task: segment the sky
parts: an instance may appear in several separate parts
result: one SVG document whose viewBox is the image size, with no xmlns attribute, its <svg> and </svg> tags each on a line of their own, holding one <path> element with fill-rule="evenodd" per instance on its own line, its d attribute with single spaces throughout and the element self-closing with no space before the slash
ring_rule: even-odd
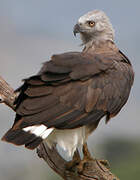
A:
<svg viewBox="0 0 140 180">
<path fill-rule="evenodd" d="M 117 45 L 129 58 L 134 66 L 135 76 L 135 82 L 128 102 L 119 115 L 111 120 L 108 125 L 105 125 L 103 121 L 94 136 L 89 137 L 91 142 L 94 138 L 95 142 L 101 141 L 111 136 L 121 136 L 132 139 L 135 138 L 139 138 L 140 134 L 140 124 L 139 117 L 140 97 L 139 95 L 140 85 L 139 81 L 140 77 L 139 45 L 140 37 L 139 33 L 140 29 L 139 17 L 140 17 L 140 0 L 119 0 L 115 1 L 109 0 L 104 1 L 92 0 L 80 1 L 82 0 L 73 0 L 69 1 L 63 0 L 56 1 L 56 0 L 12 0 L 0 0 L 0 75 L 6 79 L 10 83 L 12 87 L 16 88 L 22 83 L 21 80 L 38 72 L 42 62 L 49 60 L 53 54 L 69 51 L 80 51 L 81 49 L 79 39 L 74 37 L 72 32 L 73 28 L 79 17 L 89 11 L 96 9 L 103 10 L 109 17 L 114 27 L 116 36 L 115 41 Z M 12 180 L 6 174 L 5 167 L 16 166 L 26 167 L 30 166 L 31 162 L 37 162 L 35 152 L 33 153 L 21 147 L 15 147 L 6 143 L 0 142 L 0 179 L 7 180 Z M 14 117 L 14 113 L 8 108 L 3 105 L 0 105 L 0 136 L 2 136 L 12 125 Z M 12 170 L 9 170 L 10 177 L 14 174 Z M 38 178 L 37 173 L 33 180 Z"/>
</svg>

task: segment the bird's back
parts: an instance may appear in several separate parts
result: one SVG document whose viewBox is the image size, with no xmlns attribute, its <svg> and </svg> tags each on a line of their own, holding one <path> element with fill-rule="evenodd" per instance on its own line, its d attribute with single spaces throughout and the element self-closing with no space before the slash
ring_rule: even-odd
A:
<svg viewBox="0 0 140 180">
<path fill-rule="evenodd" d="M 96 49 L 98 50 L 91 51 L 91 49 L 81 52 L 71 52 L 52 56 L 51 61 L 45 63 L 39 73 L 35 76 L 26 79 L 22 87 L 17 90 L 21 93 L 15 102 L 16 106 L 16 118 L 13 127 L 7 132 L 3 138 L 3 140 L 19 145 L 24 145 L 28 148 L 33 149 L 38 146 L 43 139 L 46 139 L 49 134 L 55 129 L 73 129 L 85 126 L 89 128 L 89 133 L 95 129 L 103 116 L 106 116 L 106 121 L 115 116 L 121 109 L 128 99 L 131 87 L 133 83 L 134 74 L 129 60 L 118 50 L 113 50 L 110 46 L 108 51 L 101 48 Z"/>
</svg>

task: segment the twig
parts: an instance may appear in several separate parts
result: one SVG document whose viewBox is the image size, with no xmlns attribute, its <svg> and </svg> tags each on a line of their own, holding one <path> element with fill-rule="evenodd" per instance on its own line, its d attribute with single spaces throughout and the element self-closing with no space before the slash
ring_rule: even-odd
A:
<svg viewBox="0 0 140 180">
<path fill-rule="evenodd" d="M 82 173 L 78 168 L 80 163 L 82 163 L 82 159 L 79 163 L 79 164 L 74 165 L 70 170 L 68 170 L 67 165 L 68 162 L 61 157 L 57 151 L 56 146 L 55 146 L 51 149 L 50 150 L 45 142 L 44 142 L 40 144 L 37 150 L 38 155 L 39 157 L 44 159 L 51 168 L 65 180 L 120 180 L 115 176 L 114 176 L 106 166 L 106 165 L 105 161 L 95 160 L 97 159 L 92 159 L 88 160 L 84 163 Z M 15 111 L 15 109 L 14 102 L 17 96 L 17 95 L 8 83 L 0 76 L 0 102 L 3 103 L 4 103 Z M 79 154 L 76 155 L 79 157 Z"/>
</svg>

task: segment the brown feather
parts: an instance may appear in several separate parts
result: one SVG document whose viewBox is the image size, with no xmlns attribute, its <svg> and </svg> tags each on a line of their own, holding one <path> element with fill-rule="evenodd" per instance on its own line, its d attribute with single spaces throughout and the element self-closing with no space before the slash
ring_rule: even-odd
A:
<svg viewBox="0 0 140 180">
<path fill-rule="evenodd" d="M 112 47 L 106 44 L 101 47 L 94 50 L 91 48 L 88 50 L 81 52 L 71 52 L 52 56 L 51 61 L 45 63 L 38 74 L 25 80 L 25 84 L 17 90 L 20 94 L 16 102 L 17 106 L 16 113 L 17 113 L 15 122 L 12 129 L 8 131 L 4 137 L 4 140 L 17 144 L 25 144 L 26 147 L 32 149 L 36 147 L 41 141 L 41 139 L 35 139 L 22 131 L 22 128 L 30 126 L 43 124 L 49 128 L 54 127 L 60 129 L 67 129 L 76 128 L 85 125 L 91 125 L 96 128 L 101 118 L 106 115 L 106 119 L 107 121 L 118 113 L 126 102 L 129 96 L 130 90 L 133 83 L 134 75 L 130 61 L 112 44 Z M 24 137 L 23 141 L 22 135 Z"/>
</svg>

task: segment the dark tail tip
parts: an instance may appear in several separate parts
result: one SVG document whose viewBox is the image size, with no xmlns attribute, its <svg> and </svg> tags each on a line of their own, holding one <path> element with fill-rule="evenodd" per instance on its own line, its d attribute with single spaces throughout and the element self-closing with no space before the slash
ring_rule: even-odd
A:
<svg viewBox="0 0 140 180">
<path fill-rule="evenodd" d="M 43 140 L 42 138 L 38 137 L 33 134 L 26 132 L 22 131 L 24 130 L 18 129 L 10 129 L 2 138 L 2 139 L 0 140 L 5 141 L 9 143 L 11 143 L 15 145 L 25 145 L 25 147 L 32 150 L 36 148 Z"/>
</svg>

